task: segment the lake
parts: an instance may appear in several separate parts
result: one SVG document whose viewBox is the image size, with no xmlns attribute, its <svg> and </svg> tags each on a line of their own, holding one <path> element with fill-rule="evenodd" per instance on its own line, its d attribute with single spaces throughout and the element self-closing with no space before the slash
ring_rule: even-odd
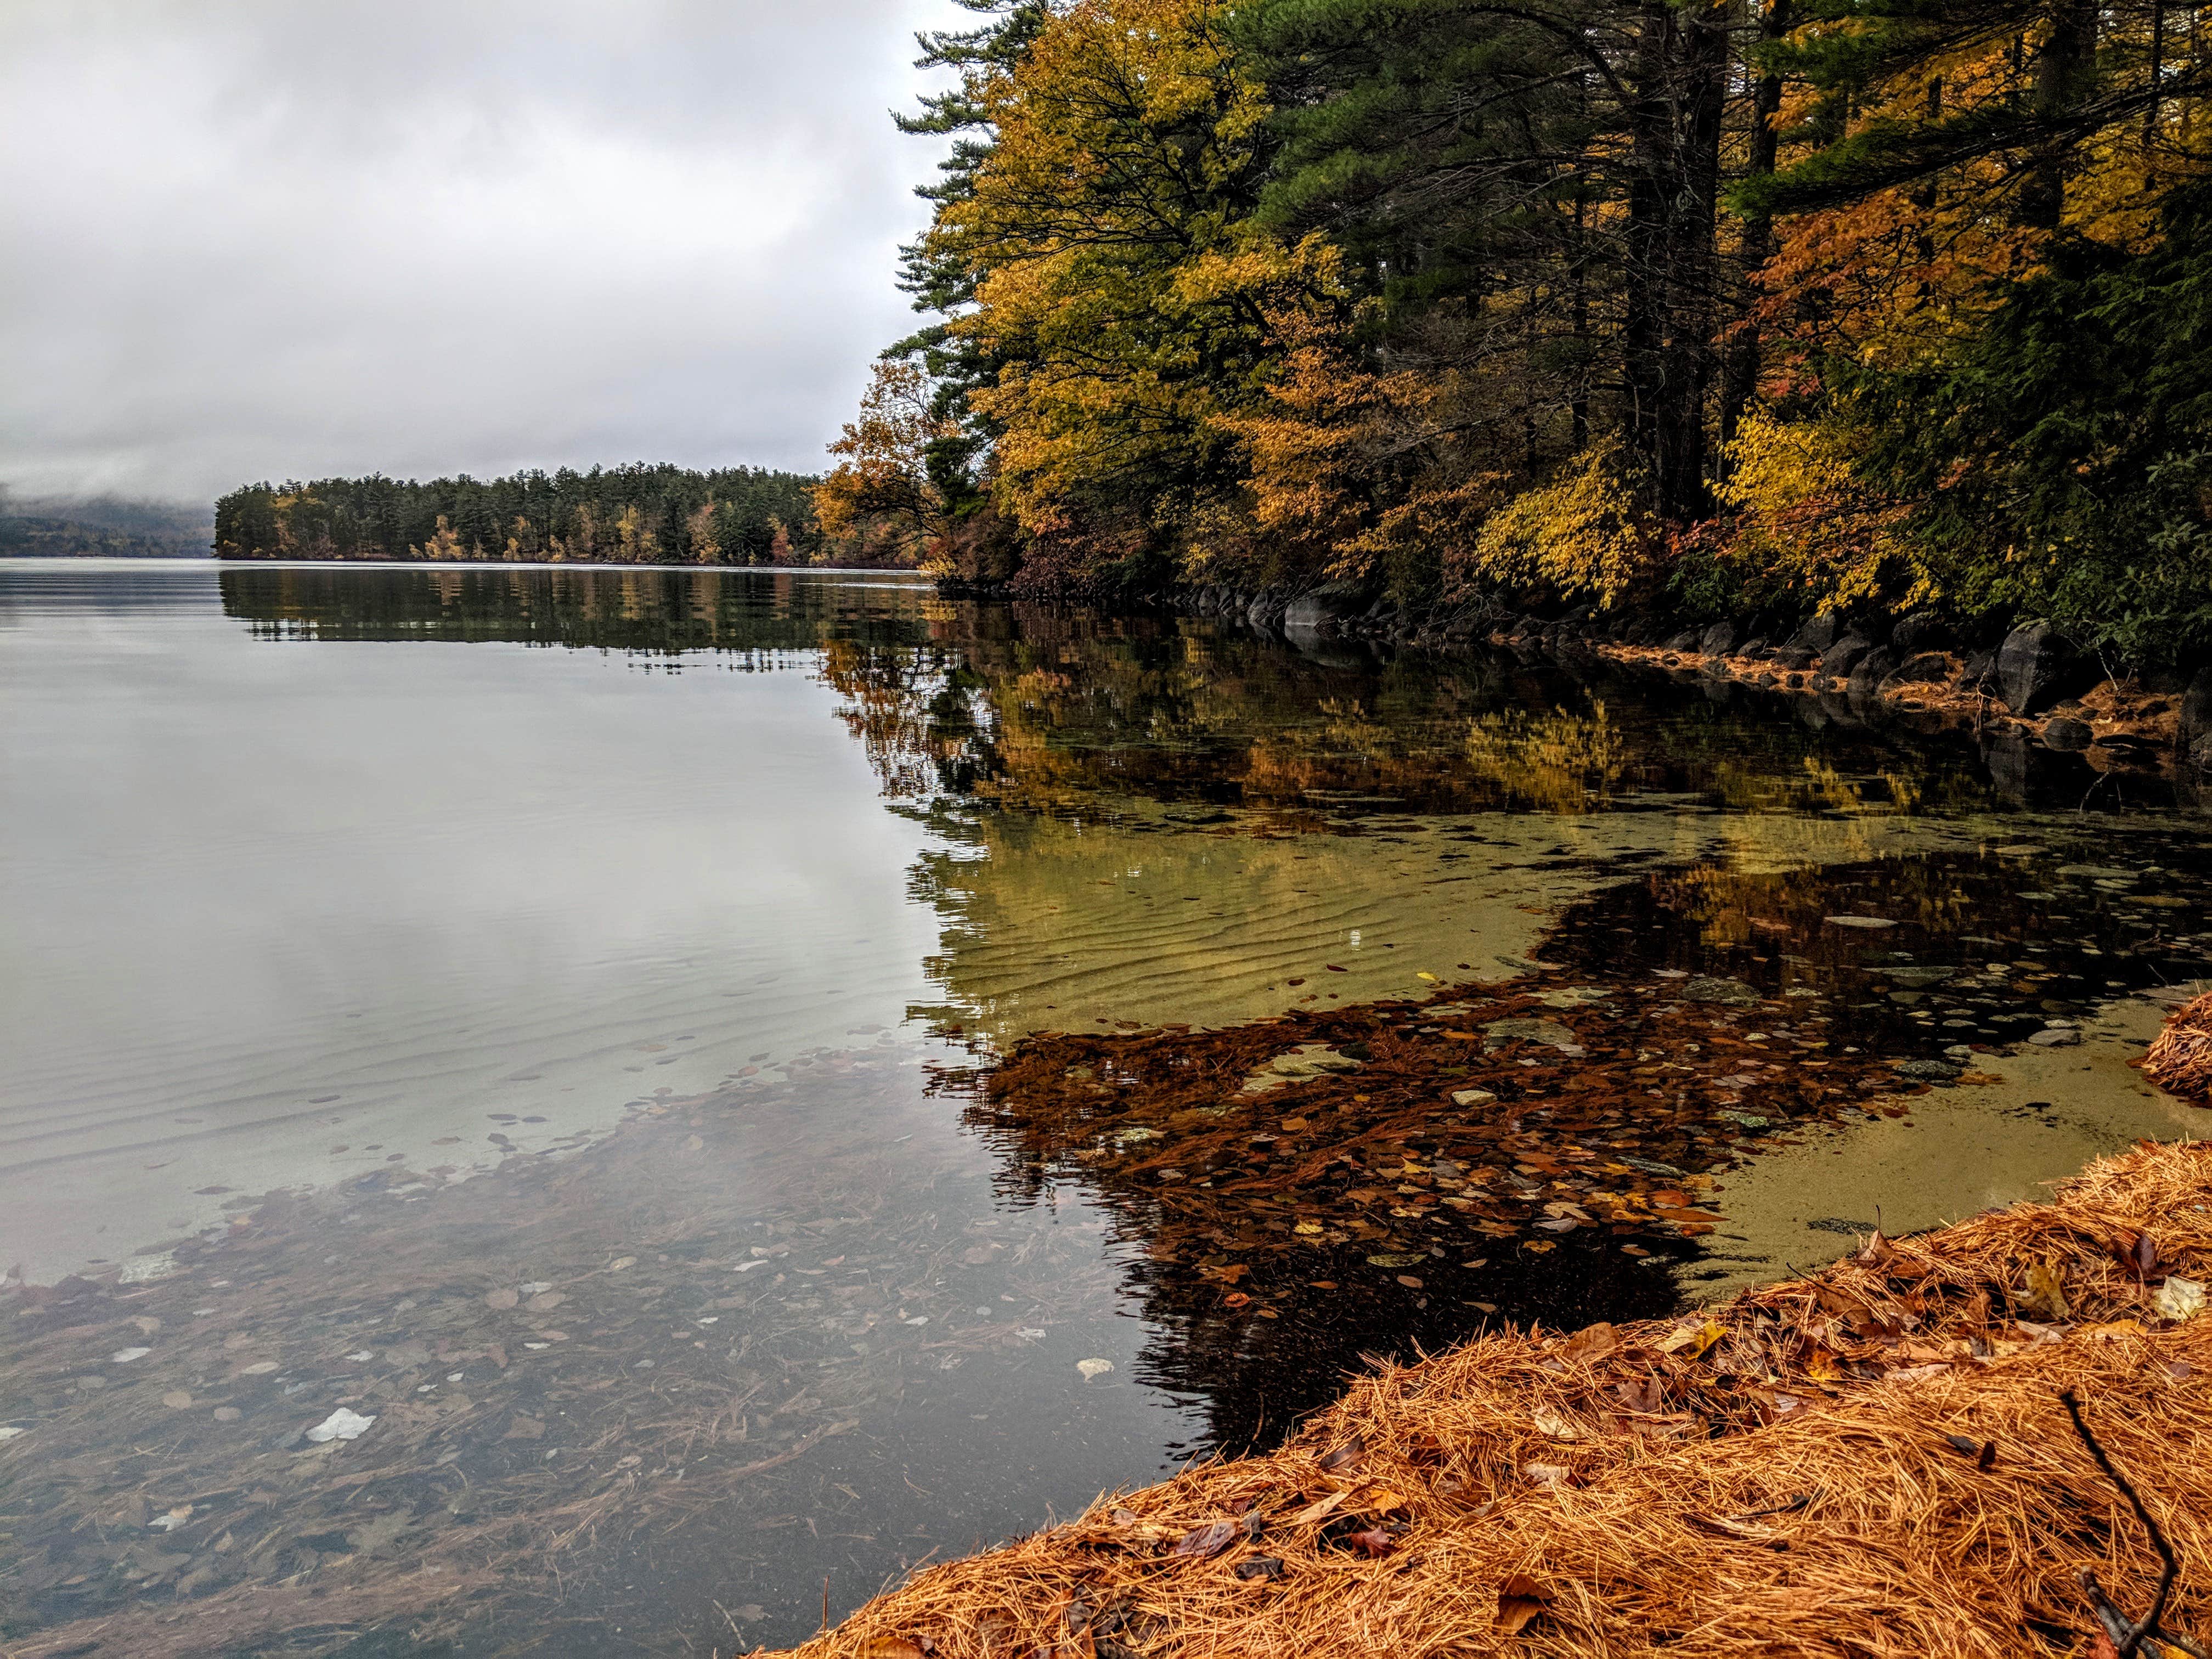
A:
<svg viewBox="0 0 2212 1659">
<path fill-rule="evenodd" d="M 1371 1359 L 1436 1349 L 1488 1324 L 1648 1316 L 1847 1249 L 1853 1226 L 1916 1227 L 2017 1197 L 2136 1137 L 2203 1132 L 2129 1068 L 2165 1009 L 2212 973 L 2212 799 L 2171 773 L 1853 708 L 1531 655 L 1390 656 L 1183 619 L 951 601 L 896 573 L 0 561 L 0 1631 L 14 1654 L 704 1654 L 799 1640 L 919 1562 L 981 1547 L 1209 1453 L 1268 1443 Z"/>
</svg>

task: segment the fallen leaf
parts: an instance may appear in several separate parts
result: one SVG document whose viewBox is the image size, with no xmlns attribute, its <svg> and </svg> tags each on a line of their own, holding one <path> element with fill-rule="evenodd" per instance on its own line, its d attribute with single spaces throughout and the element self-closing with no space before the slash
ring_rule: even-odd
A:
<svg viewBox="0 0 2212 1659">
<path fill-rule="evenodd" d="M 1600 1322 L 1585 1328 L 1566 1339 L 1559 1350 L 1562 1358 L 1575 1362 L 1591 1361 L 1606 1357 L 1620 1346 L 1613 1326 L 1607 1322 Z"/>
<path fill-rule="evenodd" d="M 488 1293 L 484 1298 L 487 1306 L 495 1310 L 509 1310 L 516 1307 L 520 1300 L 519 1293 L 514 1288 L 501 1288 Z"/>
<path fill-rule="evenodd" d="M 1424 1289 L 1424 1282 L 1420 1278 L 1411 1275 L 1401 1273 L 1395 1276 L 1396 1282 L 1404 1286 L 1417 1290 Z"/>
<path fill-rule="evenodd" d="M 1500 1586 L 1495 1627 L 1504 1634 L 1517 1634 L 1536 1618 L 1547 1611 L 1553 1599 L 1549 1592 L 1531 1577 L 1517 1574 L 1510 1577 Z"/>
<path fill-rule="evenodd" d="M 1229 1547 L 1241 1534 L 1241 1528 L 1235 1521 L 1219 1521 L 1197 1528 L 1186 1534 L 1170 1547 L 1169 1554 L 1208 1559 Z"/>
<path fill-rule="evenodd" d="M 1091 1358 L 1077 1361 L 1076 1366 L 1086 1383 L 1097 1376 L 1113 1371 L 1115 1368 L 1113 1362 L 1099 1358 Z"/>
<path fill-rule="evenodd" d="M 1343 1502 L 1346 1495 L 1346 1492 L 1337 1492 L 1301 1510 L 1289 1517 L 1289 1524 L 1301 1524 L 1320 1521 L 1335 1510 Z"/>
<path fill-rule="evenodd" d="M 1325 1472 L 1332 1472 L 1354 1465 L 1365 1455 L 1367 1446 L 1363 1437 L 1356 1435 L 1326 1454 L 1318 1461 L 1320 1468 Z"/>
<path fill-rule="evenodd" d="M 1279 1558 L 1259 1556 L 1238 1563 L 1233 1570 L 1237 1577 L 1245 1580 L 1261 1578 L 1274 1580 L 1279 1579 L 1285 1576 L 1284 1564 Z"/>
<path fill-rule="evenodd" d="M 1873 1267 L 1882 1266 L 1893 1259 L 1898 1252 L 1877 1226 L 1854 1259 L 1860 1267 Z"/>
<path fill-rule="evenodd" d="M 1569 1484 L 1572 1471 L 1565 1466 L 1532 1462 L 1522 1466 L 1520 1472 L 1523 1479 L 1534 1485 L 1559 1486 Z"/>
<path fill-rule="evenodd" d="M 173 1410 L 189 1409 L 193 1404 L 193 1396 L 188 1392 L 181 1390 L 172 1390 L 162 1395 L 161 1398 L 162 1406 Z"/>
<path fill-rule="evenodd" d="M 1533 1419 L 1535 1426 L 1540 1432 L 1554 1438 L 1571 1441 L 1584 1437 L 1584 1431 L 1559 1413 L 1547 1407 L 1535 1411 Z"/>
<path fill-rule="evenodd" d="M 1395 1547 L 1395 1542 L 1387 1530 L 1380 1527 L 1345 1534 L 1344 1541 L 1370 1558 L 1377 1558 L 1390 1553 Z"/>
<path fill-rule="evenodd" d="M 1658 1344 L 1659 1352 L 1669 1354 L 1680 1353 L 1690 1358 L 1698 1358 L 1726 1334 L 1726 1328 L 1715 1321 L 1708 1319 L 1700 1326 L 1686 1325 L 1680 1327 Z"/>
<path fill-rule="evenodd" d="M 2153 1306 L 2162 1317 L 2177 1322 L 2191 1319 L 2203 1310 L 2207 1300 L 2205 1288 L 2201 1282 L 2169 1275 L 2153 1298 Z"/>
<path fill-rule="evenodd" d="M 2026 1304 L 2049 1316 L 2052 1321 L 2063 1321 L 2069 1316 L 2069 1305 L 2060 1275 L 2050 1264 L 2039 1262 L 2029 1267 L 2027 1272 Z"/>
<path fill-rule="evenodd" d="M 378 1420 L 374 1415 L 362 1415 L 340 1407 L 320 1424 L 306 1431 L 306 1437 L 313 1443 L 326 1443 L 333 1440 L 351 1441 L 356 1439 Z"/>
<path fill-rule="evenodd" d="M 871 1640 L 862 1651 L 866 1659 L 925 1659 L 924 1650 L 916 1643 L 904 1637 L 880 1636 Z"/>
</svg>

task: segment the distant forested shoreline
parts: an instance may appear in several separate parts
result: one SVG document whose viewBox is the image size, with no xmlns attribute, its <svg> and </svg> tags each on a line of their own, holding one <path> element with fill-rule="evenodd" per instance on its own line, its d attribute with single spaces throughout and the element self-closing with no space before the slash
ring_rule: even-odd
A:
<svg viewBox="0 0 2212 1659">
<path fill-rule="evenodd" d="M 810 493 L 817 481 L 807 476 L 746 466 L 701 471 L 665 465 L 636 464 L 611 468 L 525 471 L 485 481 L 462 475 L 421 482 L 377 476 L 248 485 L 223 496 L 216 503 L 213 551 L 219 557 L 245 559 L 550 562 L 637 564 L 752 565 L 815 562 L 825 550 Z M 852 562 L 860 550 L 840 546 L 841 558 Z"/>
</svg>

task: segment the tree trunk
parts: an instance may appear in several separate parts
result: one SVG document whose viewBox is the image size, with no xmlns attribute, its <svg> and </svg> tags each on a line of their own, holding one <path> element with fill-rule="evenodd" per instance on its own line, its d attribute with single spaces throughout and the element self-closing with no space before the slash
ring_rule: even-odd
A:
<svg viewBox="0 0 2212 1659">
<path fill-rule="evenodd" d="M 1745 318 L 1731 342 L 1725 368 L 1719 422 L 1723 450 L 1732 441 L 1752 397 L 1755 395 L 1761 360 L 1761 332 L 1755 312 L 1747 303 Z M 1746 176 L 1770 177 L 1775 170 L 1778 153 L 1777 120 L 1782 97 L 1782 79 L 1778 74 L 1762 73 L 1754 88 Z M 1771 217 L 1762 210 L 1745 219 L 1739 256 L 1745 278 L 1749 278 L 1771 258 L 1775 248 Z M 1768 0 L 1759 19 L 1759 37 L 1762 44 L 1778 41 L 1790 28 L 1790 0 Z"/>
<path fill-rule="evenodd" d="M 1663 518 L 1681 522 L 1702 516 L 1710 505 L 1705 477 L 1705 404 L 1712 363 L 1713 248 L 1728 46 L 1724 22 L 1714 9 L 1678 14 L 1663 0 L 1642 0 L 1629 117 L 1632 137 L 1624 331 L 1631 448 L 1650 470 L 1656 511 Z"/>
</svg>

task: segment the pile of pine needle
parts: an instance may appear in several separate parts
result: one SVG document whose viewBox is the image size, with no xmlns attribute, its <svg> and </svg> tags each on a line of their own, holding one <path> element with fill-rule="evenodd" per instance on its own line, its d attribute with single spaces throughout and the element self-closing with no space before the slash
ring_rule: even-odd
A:
<svg viewBox="0 0 2212 1659">
<path fill-rule="evenodd" d="M 2198 1101 L 2212 1099 L 2212 993 L 2196 999 L 2172 1014 L 2145 1056 L 2144 1072 L 2154 1083 L 2175 1094 Z"/>
<path fill-rule="evenodd" d="M 1957 1656 L 2197 1652 L 2212 1597 L 2212 1323 L 2202 1312 L 2212 1262 L 2212 1146 L 2142 1146 L 2060 1184 L 2051 1202 L 2013 1206 L 1909 1241 L 1874 1236 L 1824 1272 L 1761 1287 L 1684 1318 L 1555 1334 L 1505 1331 L 1412 1365 L 1379 1367 L 1274 1454 L 1206 1464 L 991 1553 L 927 1570 L 796 1651 L 809 1659 L 1004 1659 L 1462 1654 Z"/>
</svg>

